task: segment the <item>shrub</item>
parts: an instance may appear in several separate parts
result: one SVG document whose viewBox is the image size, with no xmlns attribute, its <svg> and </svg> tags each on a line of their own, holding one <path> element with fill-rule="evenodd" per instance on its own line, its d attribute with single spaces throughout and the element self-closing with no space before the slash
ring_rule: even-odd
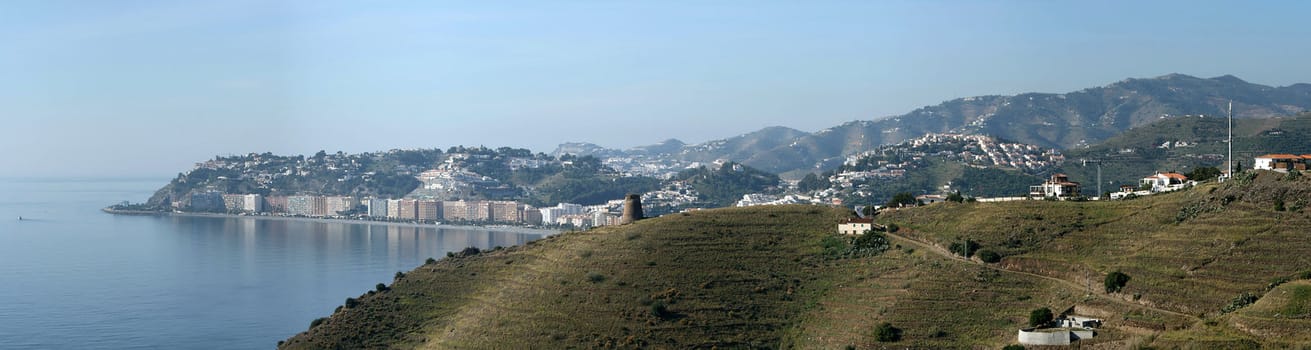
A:
<svg viewBox="0 0 1311 350">
<path fill-rule="evenodd" d="M 991 250 L 987 249 L 983 249 L 978 252 L 978 254 L 981 260 L 986 263 L 997 263 L 1002 259 L 1001 255 Z"/>
<path fill-rule="evenodd" d="M 357 306 L 358 306 L 358 300 L 354 298 L 350 297 L 347 297 L 345 301 L 344 306 L 347 308 L 353 308 Z"/>
<path fill-rule="evenodd" d="M 964 242 L 954 242 L 949 245 L 949 251 L 957 255 L 969 258 L 979 250 L 980 246 L 978 243 L 971 240 L 967 240 Z"/>
<path fill-rule="evenodd" d="M 885 322 L 876 327 L 874 335 L 876 340 L 880 342 L 895 342 L 901 340 L 902 330 L 895 327 L 892 324 Z"/>
<path fill-rule="evenodd" d="M 425 264 L 434 264 L 438 261 L 430 256 L 425 262 Z"/>
<path fill-rule="evenodd" d="M 599 283 L 605 281 L 606 277 L 603 275 L 598 273 L 592 272 L 591 272 L 587 274 L 587 278 L 589 282 L 595 283 Z"/>
<path fill-rule="evenodd" d="M 901 192 L 895 194 L 889 201 L 885 203 L 885 207 L 891 208 L 912 205 L 918 204 L 915 198 L 913 194 L 906 192 Z"/>
<path fill-rule="evenodd" d="M 401 279 L 405 277 L 405 273 L 400 271 L 397 271 L 394 276 L 394 279 L 397 280 Z"/>
<path fill-rule="evenodd" d="M 325 323 L 328 319 L 327 317 L 319 317 L 321 318 L 317 318 L 312 321 L 309 328 L 312 329 Z"/>
<path fill-rule="evenodd" d="M 1104 286 L 1107 293 L 1112 293 L 1121 291 L 1123 288 L 1131 278 L 1127 275 L 1119 271 L 1114 271 L 1107 275 L 1104 281 Z"/>
<path fill-rule="evenodd" d="M 1029 317 L 1029 327 L 1037 327 L 1042 326 L 1048 324 L 1053 320 L 1054 320 L 1054 316 L 1052 312 L 1049 308 L 1044 307 L 1038 309 L 1032 310 Z"/>
<path fill-rule="evenodd" d="M 1004 350 L 1023 350 L 1025 349 L 1023 345 L 1013 344 L 1005 346 L 1001 349 Z"/>
<path fill-rule="evenodd" d="M 651 315 L 655 317 L 663 319 L 669 315 L 669 312 L 666 305 L 663 301 L 654 301 L 650 306 Z"/>
<path fill-rule="evenodd" d="M 377 285 L 376 283 L 375 290 L 378 292 L 383 292 L 389 290 L 389 288 L 383 283 L 378 283 Z"/>
<path fill-rule="evenodd" d="M 463 249 L 460 253 L 463 256 L 470 256 L 477 255 L 482 252 L 479 248 L 475 247 L 468 247 Z"/>
<path fill-rule="evenodd" d="M 1247 306 L 1257 301 L 1259 297 L 1255 294 L 1246 292 L 1236 297 L 1227 305 L 1221 309 L 1222 314 L 1232 312 Z"/>
<path fill-rule="evenodd" d="M 899 226 L 894 223 L 890 223 L 886 226 L 887 232 L 894 233 L 895 233 L 899 231 Z"/>
</svg>

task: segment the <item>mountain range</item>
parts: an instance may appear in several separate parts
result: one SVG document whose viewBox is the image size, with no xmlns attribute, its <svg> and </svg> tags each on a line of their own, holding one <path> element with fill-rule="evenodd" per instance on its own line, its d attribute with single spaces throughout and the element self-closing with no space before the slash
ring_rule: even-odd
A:
<svg viewBox="0 0 1311 350">
<path fill-rule="evenodd" d="M 1180 74 L 1171 74 L 1153 78 L 1130 78 L 1107 85 L 1066 93 L 1029 93 L 1007 96 L 996 95 L 960 98 L 916 109 L 905 114 L 875 120 L 853 121 L 811 133 L 784 127 L 770 127 L 738 136 L 690 145 L 673 139 L 653 145 L 623 150 L 610 149 L 587 143 L 563 143 L 554 154 L 570 153 L 583 155 L 663 157 L 687 161 L 731 160 L 791 178 L 836 167 L 848 155 L 934 133 L 986 134 L 1003 139 L 1059 149 L 1081 148 L 1099 143 L 1130 129 L 1164 119 L 1188 115 L 1225 115 L 1228 102 L 1232 100 L 1234 118 L 1265 118 L 1292 115 L 1311 109 L 1311 84 L 1302 83 L 1279 87 L 1250 83 L 1231 75 L 1209 78 L 1201 78 Z"/>
</svg>

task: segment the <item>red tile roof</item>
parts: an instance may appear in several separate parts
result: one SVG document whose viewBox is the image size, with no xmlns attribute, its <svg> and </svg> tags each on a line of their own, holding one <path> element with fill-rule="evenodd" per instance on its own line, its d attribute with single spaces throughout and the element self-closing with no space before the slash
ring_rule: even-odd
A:
<svg viewBox="0 0 1311 350">
<path fill-rule="evenodd" d="M 1303 157 L 1291 154 L 1268 154 L 1256 157 L 1254 158 L 1280 159 L 1298 159 Z"/>
<path fill-rule="evenodd" d="M 1182 180 L 1187 180 L 1187 176 L 1184 175 L 1179 173 L 1173 172 L 1170 172 L 1166 173 L 1162 173 L 1160 174 L 1170 178 Z"/>
</svg>

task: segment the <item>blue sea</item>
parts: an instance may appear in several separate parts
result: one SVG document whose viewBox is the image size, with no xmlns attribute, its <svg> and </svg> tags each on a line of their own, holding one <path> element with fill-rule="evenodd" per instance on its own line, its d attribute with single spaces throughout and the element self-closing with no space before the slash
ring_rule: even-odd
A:
<svg viewBox="0 0 1311 350">
<path fill-rule="evenodd" d="M 270 349 L 279 341 L 306 329 L 313 319 L 327 316 L 348 297 L 356 297 L 381 282 L 390 284 L 394 273 L 419 267 L 428 257 L 444 257 L 447 252 L 472 247 L 516 246 L 538 238 L 543 234 L 487 230 L 295 221 L 260 218 L 117 216 L 100 212 L 102 207 L 122 201 L 141 202 L 167 179 L 112 180 L 40 180 L 0 179 L 0 349 Z"/>
</svg>

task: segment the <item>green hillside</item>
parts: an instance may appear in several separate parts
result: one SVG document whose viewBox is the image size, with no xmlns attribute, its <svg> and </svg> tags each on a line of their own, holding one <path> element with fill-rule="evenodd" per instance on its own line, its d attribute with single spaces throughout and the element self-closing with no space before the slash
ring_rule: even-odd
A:
<svg viewBox="0 0 1311 350">
<path fill-rule="evenodd" d="M 1108 296 L 1129 303 L 1185 315 L 1202 322 L 1193 324 L 1173 324 L 1167 321 L 1149 321 L 1168 331 L 1151 339 L 1157 343 L 1174 345 L 1216 340 L 1215 346 L 1229 347 L 1246 342 L 1282 341 L 1262 336 L 1266 330 L 1240 325 L 1241 318 L 1225 311 L 1241 310 L 1238 315 L 1246 315 L 1241 298 L 1244 294 L 1261 296 L 1278 281 L 1308 277 L 1305 272 L 1311 269 L 1311 237 L 1306 234 L 1311 218 L 1304 207 L 1311 196 L 1311 179 L 1264 171 L 1258 176 L 1246 175 L 1224 184 L 1209 184 L 1191 190 L 1125 201 L 1087 202 L 1053 202 L 1033 201 L 1002 203 L 946 204 L 882 214 L 879 221 L 900 224 L 906 236 L 942 247 L 966 240 L 978 242 L 981 250 L 995 251 L 1003 257 L 997 265 L 1012 271 L 1021 271 L 1091 286 L 1096 294 L 1107 294 L 1101 289 L 1104 275 L 1119 270 L 1132 278 L 1122 291 Z"/>
<path fill-rule="evenodd" d="M 1015 331 L 1026 324 L 1030 309 L 1075 310 L 1108 320 L 1096 338 L 1085 342 L 1119 349 L 1136 345 L 1226 347 L 1308 344 L 1301 338 L 1268 338 L 1260 332 L 1291 332 L 1272 312 L 1304 311 L 1300 273 L 1311 268 L 1311 239 L 1302 228 L 1311 223 L 1299 199 L 1311 194 L 1311 179 L 1269 174 L 1172 194 L 1115 202 L 1067 202 L 947 203 L 881 213 L 878 221 L 898 224 L 886 251 L 853 249 L 853 241 L 832 232 L 846 210 L 812 206 L 730 208 L 669 215 L 629 225 L 566 233 L 524 246 L 445 258 L 410 271 L 390 286 L 362 296 L 282 344 L 284 348 L 820 348 L 998 348 L 1015 342 Z M 1004 256 L 998 264 L 954 258 L 946 248 L 966 238 Z M 1119 293 L 1105 293 L 1101 277 L 1118 269 L 1132 278 Z M 1268 293 L 1288 296 L 1259 298 L 1250 306 L 1221 311 L 1245 293 L 1261 296 Z M 899 330 L 900 340 L 880 342 L 874 330 L 884 322 Z"/>
<path fill-rule="evenodd" d="M 1103 159 L 1103 191 L 1113 191 L 1121 184 L 1137 184 L 1138 179 L 1158 171 L 1176 171 L 1186 173 L 1198 167 L 1225 168 L 1223 155 L 1228 151 L 1225 141 L 1228 125 L 1224 117 L 1192 117 L 1164 119 L 1148 125 L 1131 129 L 1100 144 L 1090 147 L 1066 151 L 1067 164 L 1060 170 L 1070 175 L 1073 180 L 1085 183 L 1084 193 L 1092 195 L 1095 190 L 1094 182 L 1096 174 L 1094 166 L 1080 167 L 1079 159 Z M 1311 153 L 1311 141 L 1304 136 L 1311 135 L 1311 113 L 1304 113 L 1294 117 L 1259 119 L 1235 119 L 1234 124 L 1234 157 L 1244 168 L 1251 169 L 1253 156 L 1271 153 Z M 1160 148 L 1162 144 L 1169 142 L 1173 145 L 1179 141 L 1185 142 L 1186 146 L 1180 147 Z"/>
</svg>

